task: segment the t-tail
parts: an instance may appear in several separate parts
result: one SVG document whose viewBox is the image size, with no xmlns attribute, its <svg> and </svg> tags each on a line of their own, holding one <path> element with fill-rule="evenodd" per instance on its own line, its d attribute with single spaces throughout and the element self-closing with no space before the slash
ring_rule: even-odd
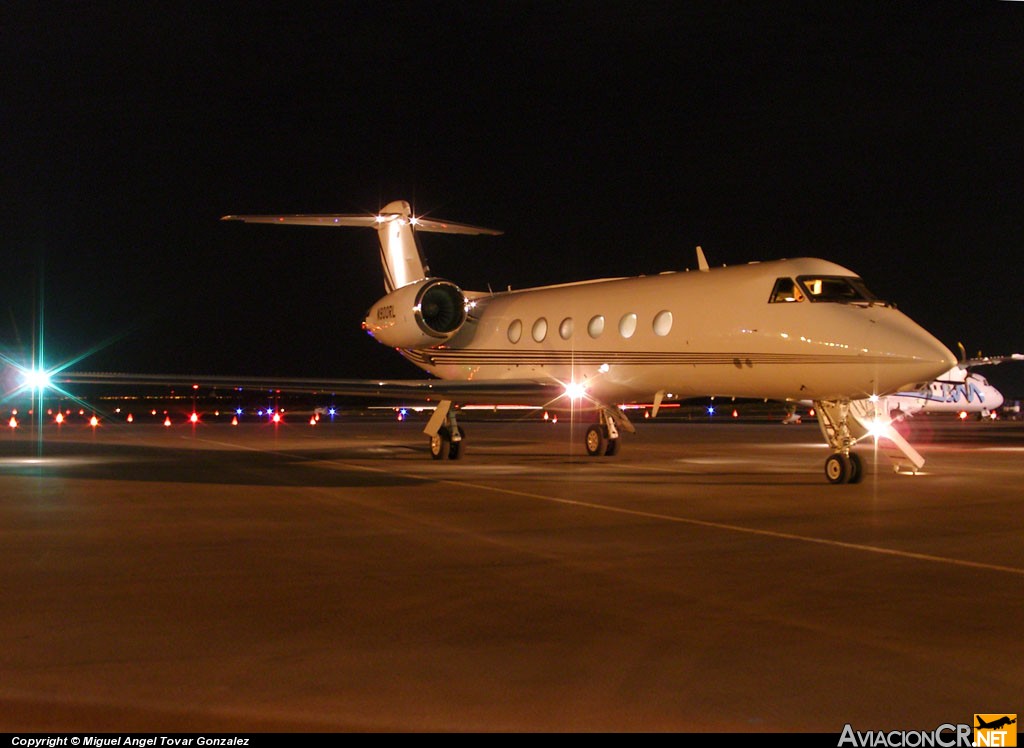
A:
<svg viewBox="0 0 1024 748">
<path fill-rule="evenodd" d="M 416 231 L 456 234 L 481 235 L 501 235 L 501 231 L 435 219 L 414 216 L 410 205 L 406 200 L 392 201 L 376 214 L 309 214 L 287 215 L 226 215 L 221 220 L 233 220 L 252 223 L 282 224 L 333 227 L 345 226 L 376 228 L 378 235 L 386 293 L 390 293 L 412 283 L 429 277 L 429 269 L 416 238 Z"/>
</svg>

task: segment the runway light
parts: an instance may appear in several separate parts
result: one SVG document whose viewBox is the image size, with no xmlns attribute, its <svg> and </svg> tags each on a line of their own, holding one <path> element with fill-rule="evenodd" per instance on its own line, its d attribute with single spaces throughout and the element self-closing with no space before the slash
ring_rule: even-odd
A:
<svg viewBox="0 0 1024 748">
<path fill-rule="evenodd" d="M 237 426 L 239 422 L 238 418 L 239 417 L 235 416 L 232 418 L 231 425 L 233 426 Z"/>
<path fill-rule="evenodd" d="M 272 417 L 272 419 L 273 423 L 277 424 L 281 422 L 281 415 L 278 413 L 274 413 Z"/>
<path fill-rule="evenodd" d="M 734 418 L 738 418 L 739 416 L 738 412 L 735 408 L 732 412 L 732 417 Z"/>
<path fill-rule="evenodd" d="M 243 414 L 243 409 L 239 407 L 240 408 L 236 408 L 235 413 L 238 417 L 239 416 Z"/>
<path fill-rule="evenodd" d="M 336 415 L 336 410 L 334 407 L 330 407 L 332 408 L 329 408 L 328 413 L 332 418 Z"/>
<path fill-rule="evenodd" d="M 557 424 L 558 420 L 558 419 L 557 415 L 556 415 L 552 417 L 551 423 L 553 424 Z"/>
<path fill-rule="evenodd" d="M 548 421 L 550 417 L 547 411 L 544 411 L 543 415 L 543 419 L 544 421 Z"/>
<path fill-rule="evenodd" d="M 133 416 L 130 412 L 125 420 L 129 423 L 132 423 L 134 420 Z"/>
<path fill-rule="evenodd" d="M 59 425 L 61 425 L 64 421 L 64 416 L 62 413 L 58 412 L 55 417 L 55 422 Z"/>
<path fill-rule="evenodd" d="M 194 424 L 198 423 L 199 419 L 199 417 L 197 413 L 196 412 L 192 412 L 189 418 L 190 422 Z"/>
<path fill-rule="evenodd" d="M 167 416 L 162 424 L 166 427 L 170 427 L 171 425 L 171 420 L 169 416 Z"/>
<path fill-rule="evenodd" d="M 713 416 L 715 413 L 715 409 L 713 405 L 709 405 L 706 410 L 708 415 L 709 416 Z"/>
<path fill-rule="evenodd" d="M 11 429 L 14 429 L 18 427 L 18 423 L 17 419 L 13 416 L 12 416 L 9 421 L 9 425 Z"/>
<path fill-rule="evenodd" d="M 34 390 L 41 390 L 49 387 L 51 383 L 49 374 L 46 371 L 37 369 L 25 370 L 23 376 L 25 386 Z"/>
<path fill-rule="evenodd" d="M 317 424 L 316 418 L 315 417 L 311 417 L 309 423 L 309 425 L 314 426 Z"/>
<path fill-rule="evenodd" d="M 89 421 L 90 425 L 94 428 L 98 426 L 99 420 L 94 414 L 90 419 Z"/>
</svg>

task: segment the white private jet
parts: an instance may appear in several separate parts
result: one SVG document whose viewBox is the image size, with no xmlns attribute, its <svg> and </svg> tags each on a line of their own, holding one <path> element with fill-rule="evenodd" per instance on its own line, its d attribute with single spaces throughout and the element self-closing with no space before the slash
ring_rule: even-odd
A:
<svg viewBox="0 0 1024 748">
<path fill-rule="evenodd" d="M 683 398 L 709 395 L 787 400 L 812 400 L 832 452 L 824 468 L 830 483 L 859 482 L 864 472 L 852 445 L 889 424 L 850 402 L 920 387 L 957 363 L 954 354 L 896 308 L 876 298 L 854 272 L 822 259 L 801 258 L 710 269 L 698 247 L 699 271 L 605 279 L 502 292 L 464 291 L 452 281 L 430 275 L 416 239 L 419 232 L 498 235 L 502 232 L 414 215 L 408 202 L 395 200 L 375 215 L 230 215 L 221 220 L 288 225 L 374 228 L 379 236 L 386 295 L 371 306 L 362 327 L 379 342 L 392 348 L 437 379 L 380 381 L 248 379 L 205 377 L 192 380 L 204 384 L 272 386 L 290 390 L 431 400 L 437 405 L 425 429 L 434 459 L 458 459 L 463 453 L 463 436 L 452 403 L 506 402 L 550 406 L 567 405 L 596 411 L 596 423 L 586 431 L 585 445 L 588 455 L 615 455 L 623 432 L 635 431 L 620 405 L 633 402 L 654 402 L 654 416 L 667 392 Z M 181 384 L 189 376 L 77 374 L 61 376 L 60 382 L 121 382 Z"/>
</svg>

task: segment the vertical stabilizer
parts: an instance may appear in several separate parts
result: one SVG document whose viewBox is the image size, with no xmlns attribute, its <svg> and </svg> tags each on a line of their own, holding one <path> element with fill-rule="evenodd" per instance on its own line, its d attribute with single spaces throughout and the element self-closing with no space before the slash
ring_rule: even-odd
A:
<svg viewBox="0 0 1024 748">
<path fill-rule="evenodd" d="M 428 276 L 429 270 L 420 251 L 413 230 L 414 220 L 410 204 L 405 200 L 390 202 L 377 215 L 380 250 L 386 291 L 390 292 Z"/>
</svg>

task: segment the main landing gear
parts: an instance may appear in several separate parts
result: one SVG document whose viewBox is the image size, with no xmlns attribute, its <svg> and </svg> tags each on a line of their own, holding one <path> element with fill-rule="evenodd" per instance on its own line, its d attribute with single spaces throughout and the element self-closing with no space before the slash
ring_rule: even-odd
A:
<svg viewBox="0 0 1024 748">
<path fill-rule="evenodd" d="M 585 437 L 585 448 L 589 456 L 614 456 L 618 451 L 620 443 L 620 427 L 630 432 L 634 432 L 632 425 L 619 409 L 601 408 L 599 412 L 599 423 L 590 426 L 587 430 Z"/>
<path fill-rule="evenodd" d="M 458 425 L 455 410 L 451 407 L 452 403 L 448 400 L 439 402 L 432 416 L 424 429 L 424 433 L 430 437 L 430 449 L 431 457 L 436 460 L 458 460 L 464 455 L 464 446 L 465 430 Z"/>
<path fill-rule="evenodd" d="M 456 425 L 452 427 L 441 427 L 437 433 L 430 440 L 430 450 L 432 458 L 436 460 L 441 460 L 445 459 L 456 460 L 462 457 L 465 434 L 464 428 Z"/>
</svg>

